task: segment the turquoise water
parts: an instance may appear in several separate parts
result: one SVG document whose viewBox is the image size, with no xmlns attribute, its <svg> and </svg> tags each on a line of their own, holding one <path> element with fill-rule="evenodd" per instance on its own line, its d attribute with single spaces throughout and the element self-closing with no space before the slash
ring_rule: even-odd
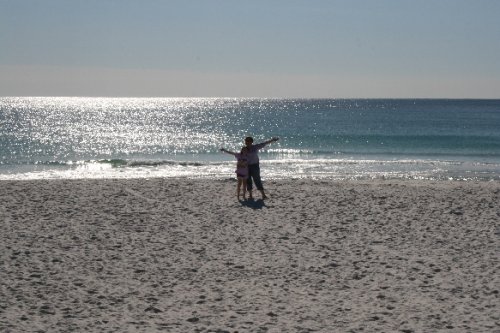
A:
<svg viewBox="0 0 500 333">
<path fill-rule="evenodd" d="M 389 178 L 404 179 L 500 179 L 500 100 L 352 99 L 249 99 L 227 98 L 34 98 L 0 98 L 0 179 L 180 177 L 224 178 L 233 177 L 234 162 L 230 156 L 219 153 L 220 147 L 236 150 L 241 147 L 245 136 L 253 136 L 257 142 L 276 136 L 281 139 L 260 154 L 264 178 L 309 178 L 354 179 Z"/>
</svg>

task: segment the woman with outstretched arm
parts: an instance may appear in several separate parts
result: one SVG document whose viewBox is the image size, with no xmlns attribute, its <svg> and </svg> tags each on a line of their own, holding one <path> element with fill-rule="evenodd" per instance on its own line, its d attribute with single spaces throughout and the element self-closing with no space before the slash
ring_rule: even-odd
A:
<svg viewBox="0 0 500 333">
<path fill-rule="evenodd" d="M 248 160 L 248 171 L 247 188 L 249 195 L 249 199 L 253 198 L 252 194 L 253 182 L 255 182 L 256 188 L 260 191 L 262 195 L 262 200 L 267 198 L 265 194 L 260 175 L 260 167 L 259 162 L 258 151 L 267 145 L 271 143 L 275 142 L 280 139 L 276 137 L 264 142 L 256 144 L 253 144 L 253 137 L 245 137 L 245 144 L 248 149 L 247 162 Z"/>
</svg>

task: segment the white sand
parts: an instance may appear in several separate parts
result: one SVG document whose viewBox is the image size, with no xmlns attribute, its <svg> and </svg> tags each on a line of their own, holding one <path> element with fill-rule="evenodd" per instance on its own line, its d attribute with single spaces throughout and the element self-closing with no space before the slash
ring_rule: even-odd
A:
<svg viewBox="0 0 500 333">
<path fill-rule="evenodd" d="M 270 199 L 244 204 L 235 201 L 235 181 L 154 179 L 147 180 L 0 181 L 0 332 L 297 332 L 500 332 L 499 280 L 500 210 L 500 183 L 428 182 L 319 182 L 307 181 L 265 182 Z"/>
</svg>

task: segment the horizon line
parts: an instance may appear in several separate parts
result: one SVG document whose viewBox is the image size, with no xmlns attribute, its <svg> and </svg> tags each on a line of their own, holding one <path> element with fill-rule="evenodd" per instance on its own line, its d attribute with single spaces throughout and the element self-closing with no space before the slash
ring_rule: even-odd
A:
<svg viewBox="0 0 500 333">
<path fill-rule="evenodd" d="M 278 96 L 274 97 L 270 96 L 254 96 L 250 97 L 246 96 L 116 96 L 94 95 L 0 95 L 0 98 L 101 98 L 118 99 L 122 98 L 137 99 L 266 99 L 283 100 L 290 99 L 313 100 L 345 100 L 350 99 L 373 100 L 500 100 L 500 97 L 309 97 L 305 96 L 301 97 L 293 96 L 288 97 L 286 96 Z"/>
</svg>

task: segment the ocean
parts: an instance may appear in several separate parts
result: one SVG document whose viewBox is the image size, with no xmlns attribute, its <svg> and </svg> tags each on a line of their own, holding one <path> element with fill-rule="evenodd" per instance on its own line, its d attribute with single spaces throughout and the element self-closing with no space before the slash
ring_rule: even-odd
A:
<svg viewBox="0 0 500 333">
<path fill-rule="evenodd" d="M 137 178 L 172 177 L 234 179 L 235 159 L 218 151 L 222 147 L 236 152 L 242 147 L 244 137 L 253 136 L 256 143 L 278 136 L 280 141 L 269 145 L 259 153 L 263 179 L 410 179 L 487 181 L 500 179 L 500 100 L 410 99 L 271 99 L 249 98 L 131 98 L 1 97 L 0 102 L 0 179 Z"/>
</svg>

